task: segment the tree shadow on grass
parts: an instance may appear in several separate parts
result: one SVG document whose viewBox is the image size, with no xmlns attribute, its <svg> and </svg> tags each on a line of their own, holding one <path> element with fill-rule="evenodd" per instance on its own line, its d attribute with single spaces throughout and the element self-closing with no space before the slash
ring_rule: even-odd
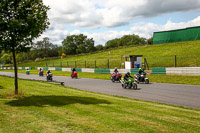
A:
<svg viewBox="0 0 200 133">
<path fill-rule="evenodd" d="M 1 87 L 0 85 L 0 89 L 3 89 L 2 85 Z"/>
<path fill-rule="evenodd" d="M 76 104 L 76 103 L 88 105 L 89 104 L 111 104 L 111 103 L 105 100 L 101 99 L 99 99 L 91 97 L 87 97 L 71 96 L 29 96 L 31 97 L 27 97 L 20 99 L 11 101 L 5 104 L 12 106 L 35 106 L 39 107 L 52 106 L 62 106 L 72 104 Z"/>
</svg>

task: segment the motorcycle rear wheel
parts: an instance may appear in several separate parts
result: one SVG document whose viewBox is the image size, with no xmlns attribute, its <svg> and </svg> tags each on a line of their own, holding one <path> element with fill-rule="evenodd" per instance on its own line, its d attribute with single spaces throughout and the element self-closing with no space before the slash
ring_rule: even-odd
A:
<svg viewBox="0 0 200 133">
<path fill-rule="evenodd" d="M 115 82 L 115 80 L 113 76 L 111 80 L 113 82 Z"/>
<path fill-rule="evenodd" d="M 149 84 L 149 79 L 146 79 L 145 82 L 145 84 Z"/>
</svg>

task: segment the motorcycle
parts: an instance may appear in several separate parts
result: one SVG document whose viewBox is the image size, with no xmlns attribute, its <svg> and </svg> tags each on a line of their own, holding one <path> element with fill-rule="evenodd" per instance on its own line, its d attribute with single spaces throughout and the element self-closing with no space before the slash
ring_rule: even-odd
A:
<svg viewBox="0 0 200 133">
<path fill-rule="evenodd" d="M 77 80 L 78 76 L 77 74 L 79 74 L 75 71 L 74 71 L 73 75 L 71 71 L 71 78 L 76 78 Z"/>
<path fill-rule="evenodd" d="M 144 71 L 141 75 L 137 75 L 139 74 L 135 75 L 135 80 L 137 83 L 144 82 L 145 84 L 149 84 L 149 80 L 146 76 L 146 73 Z"/>
<path fill-rule="evenodd" d="M 111 74 L 111 78 L 110 76 L 112 82 L 119 81 L 120 82 L 122 75 L 119 73 L 115 74 L 117 73 L 115 73 Z"/>
<path fill-rule="evenodd" d="M 43 71 L 39 71 L 38 75 L 39 73 L 39 76 L 43 76 Z"/>
<path fill-rule="evenodd" d="M 129 78 L 126 82 L 123 77 L 120 81 L 122 85 L 122 88 L 126 89 L 127 88 L 131 89 L 132 88 L 136 90 L 137 89 L 137 85 L 133 78 Z"/>
<path fill-rule="evenodd" d="M 46 76 L 47 81 L 52 81 L 53 79 L 53 75 L 54 74 L 51 73 L 47 74 L 47 78 Z"/>
</svg>

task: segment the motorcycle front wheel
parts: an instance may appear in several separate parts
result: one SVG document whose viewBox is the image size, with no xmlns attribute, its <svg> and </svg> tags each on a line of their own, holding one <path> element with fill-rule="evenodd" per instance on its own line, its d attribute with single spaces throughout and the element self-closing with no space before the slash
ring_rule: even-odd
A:
<svg viewBox="0 0 200 133">
<path fill-rule="evenodd" d="M 133 85 L 133 89 L 136 90 L 137 90 L 137 84 L 135 82 Z"/>
</svg>

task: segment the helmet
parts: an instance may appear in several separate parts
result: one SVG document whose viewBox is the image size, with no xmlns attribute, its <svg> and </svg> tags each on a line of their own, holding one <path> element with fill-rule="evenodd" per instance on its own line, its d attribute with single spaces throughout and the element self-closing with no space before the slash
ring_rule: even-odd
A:
<svg viewBox="0 0 200 133">
<path fill-rule="evenodd" d="M 142 70 L 140 67 L 139 70 Z"/>
<path fill-rule="evenodd" d="M 117 67 L 114 68 L 117 69 Z"/>
<path fill-rule="evenodd" d="M 128 75 L 130 75 L 130 72 L 127 72 Z"/>
</svg>

